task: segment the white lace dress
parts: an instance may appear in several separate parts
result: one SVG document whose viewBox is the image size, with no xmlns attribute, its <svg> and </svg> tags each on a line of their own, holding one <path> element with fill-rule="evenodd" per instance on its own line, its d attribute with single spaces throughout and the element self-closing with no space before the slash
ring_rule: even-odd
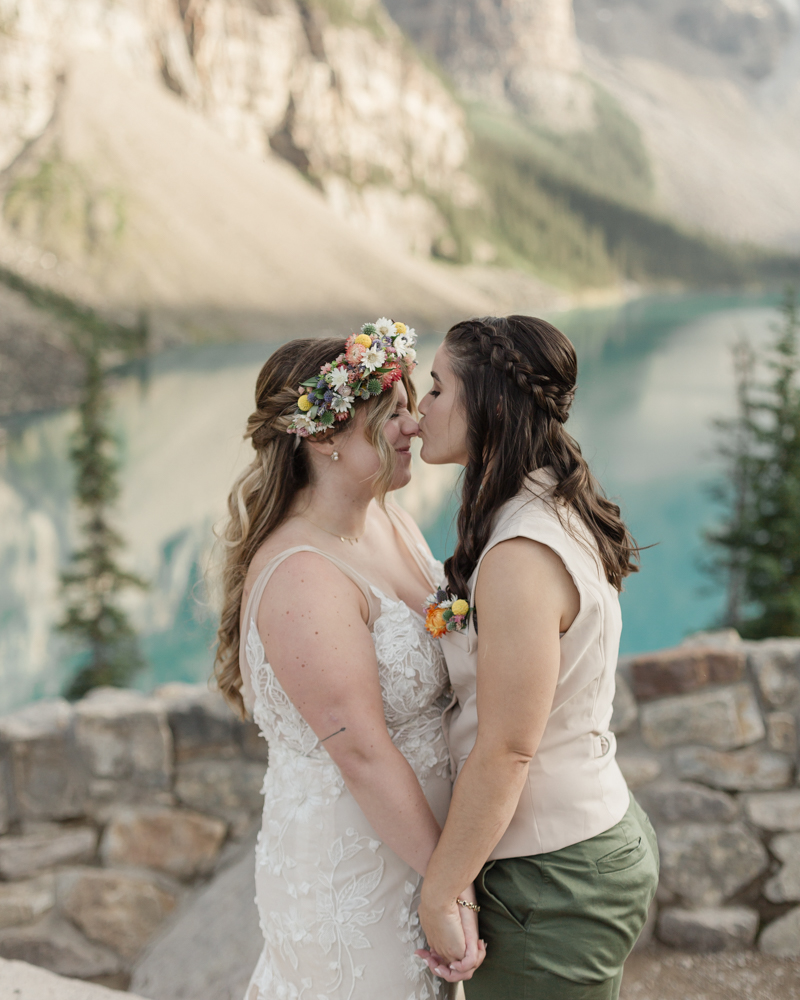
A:
<svg viewBox="0 0 800 1000">
<path fill-rule="evenodd" d="M 253 589 L 246 613 L 247 632 L 243 637 L 243 669 L 247 669 L 253 717 L 269 744 L 269 763 L 263 787 L 263 819 L 256 850 L 256 898 L 265 944 L 244 1000 L 444 1000 L 455 995 L 454 987 L 432 974 L 413 951 L 426 945 L 417 914 L 421 877 L 380 840 L 346 786 L 337 766 L 284 692 L 267 661 L 255 622 L 256 608 L 269 577 L 277 565 L 300 547 L 282 554 L 265 569 Z M 403 603 L 389 598 L 351 571 L 346 574 L 370 591 L 371 625 L 379 669 L 386 723 L 392 740 L 411 765 L 438 821 L 444 824 L 451 795 L 450 761 L 440 719 L 449 699 L 446 666 L 438 643 L 425 631 L 423 618 Z M 427 555 L 427 576 L 441 580 L 441 567 Z"/>
</svg>

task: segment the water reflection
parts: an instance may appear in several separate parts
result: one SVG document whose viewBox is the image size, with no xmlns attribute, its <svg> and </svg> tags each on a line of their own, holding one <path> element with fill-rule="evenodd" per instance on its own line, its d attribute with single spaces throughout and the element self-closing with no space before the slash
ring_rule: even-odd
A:
<svg viewBox="0 0 800 1000">
<path fill-rule="evenodd" d="M 579 390 L 570 427 L 609 493 L 618 497 L 640 543 L 661 543 L 643 555 L 643 573 L 631 579 L 623 599 L 624 650 L 656 648 L 712 621 L 721 603 L 716 590 L 699 591 L 704 582 L 698 571 L 699 530 L 715 513 L 703 489 L 716 468 L 711 451 L 710 418 L 730 411 L 733 385 L 728 346 L 742 333 L 762 342 L 774 317 L 773 301 L 707 296 L 638 302 L 623 309 L 573 313 L 555 319 L 577 344 L 581 370 Z M 240 436 L 251 405 L 256 375 L 270 348 L 259 343 L 174 350 L 150 362 L 146 371 L 124 373 L 114 390 L 113 423 L 123 449 L 122 492 L 118 513 L 131 567 L 155 584 L 148 594 L 127 594 L 127 608 L 142 633 L 149 667 L 137 682 L 144 688 L 166 679 L 201 679 L 208 675 L 214 623 L 203 601 L 202 572 L 211 548 L 213 523 L 222 515 L 228 487 L 251 452 Z M 60 613 L 57 577 L 73 543 L 75 526 L 70 504 L 71 474 L 66 451 L 75 415 L 68 412 L 34 417 L 11 427 L 0 470 L 0 652 L 4 678 L 0 710 L 61 689 L 74 663 L 64 642 L 51 631 Z M 440 558 L 452 551 L 455 469 L 423 466 L 415 457 L 415 478 L 400 499 L 418 520 Z M 417 384 L 424 393 L 436 340 L 422 342 Z"/>
</svg>

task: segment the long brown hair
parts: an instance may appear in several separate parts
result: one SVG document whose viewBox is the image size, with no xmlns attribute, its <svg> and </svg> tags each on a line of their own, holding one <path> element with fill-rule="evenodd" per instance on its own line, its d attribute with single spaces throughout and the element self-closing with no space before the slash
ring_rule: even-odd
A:
<svg viewBox="0 0 800 1000">
<path fill-rule="evenodd" d="M 468 463 L 464 473 L 456 550 L 445 566 L 451 595 L 469 599 L 468 581 L 489 538 L 498 508 L 519 493 L 527 476 L 536 469 L 551 466 L 556 482 L 552 495 L 557 512 L 562 505 L 575 512 L 595 539 L 606 578 L 619 591 L 624 577 L 637 570 L 638 548 L 621 518 L 619 507 L 606 498 L 575 441 L 564 428 L 574 396 L 577 378 L 577 357 L 573 346 L 566 336 L 546 321 L 524 316 L 467 320 L 449 329 L 444 342 L 459 384 L 460 398 L 466 416 Z"/>
<path fill-rule="evenodd" d="M 228 498 L 228 517 L 218 536 L 225 550 L 221 573 L 222 605 L 214 668 L 218 688 L 227 701 L 244 717 L 239 660 L 241 603 L 247 571 L 254 556 L 269 535 L 287 519 L 298 491 L 312 484 L 312 471 L 307 449 L 296 436 L 287 432 L 295 412 L 300 384 L 318 373 L 323 365 L 336 359 L 345 349 L 345 339 L 296 339 L 278 348 L 261 368 L 256 384 L 255 409 L 248 420 L 244 438 L 249 438 L 256 453 L 253 460 L 235 481 Z M 366 411 L 364 435 L 377 451 L 381 464 L 375 479 L 375 494 L 382 504 L 394 474 L 396 453 L 386 440 L 382 430 L 395 406 L 396 392 L 395 387 L 357 405 Z M 353 427 L 351 419 L 315 437 L 320 440 L 346 432 Z M 403 381 L 409 397 L 409 407 L 414 411 L 416 398 L 413 384 L 404 373 Z"/>
</svg>

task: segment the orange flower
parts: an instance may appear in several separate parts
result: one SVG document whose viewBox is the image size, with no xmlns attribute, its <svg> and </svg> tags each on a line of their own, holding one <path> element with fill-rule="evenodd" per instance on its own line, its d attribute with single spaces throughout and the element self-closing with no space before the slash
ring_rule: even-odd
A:
<svg viewBox="0 0 800 1000">
<path fill-rule="evenodd" d="M 447 632 L 446 623 L 443 617 L 443 609 L 436 606 L 432 606 L 427 609 L 426 616 L 426 628 L 433 637 L 438 638 L 442 636 Z"/>
</svg>

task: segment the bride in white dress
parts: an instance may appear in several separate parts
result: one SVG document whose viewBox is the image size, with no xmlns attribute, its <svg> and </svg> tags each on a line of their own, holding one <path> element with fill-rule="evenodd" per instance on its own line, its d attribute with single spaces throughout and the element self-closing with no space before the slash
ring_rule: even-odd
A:
<svg viewBox="0 0 800 1000">
<path fill-rule="evenodd" d="M 461 893 L 460 921 L 450 923 L 453 951 L 464 959 L 434 974 L 414 951 L 426 948 L 417 913 L 422 878 L 445 821 L 451 793 L 450 759 L 440 720 L 452 697 L 440 644 L 427 633 L 421 611 L 424 598 L 441 583 L 442 572 L 413 521 L 384 497 L 410 479 L 410 441 L 418 429 L 412 415 L 413 330 L 381 319 L 347 340 L 299 340 L 278 349 L 261 370 L 248 431 L 257 456 L 232 489 L 226 530 L 225 597 L 215 669 L 220 690 L 238 709 L 251 713 L 269 744 L 263 820 L 256 851 L 256 897 L 265 944 L 244 1000 L 428 1000 L 453 997 L 457 980 L 470 978 L 486 952 L 478 937 L 472 885 Z"/>
</svg>

